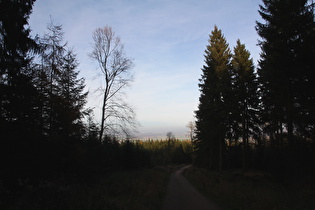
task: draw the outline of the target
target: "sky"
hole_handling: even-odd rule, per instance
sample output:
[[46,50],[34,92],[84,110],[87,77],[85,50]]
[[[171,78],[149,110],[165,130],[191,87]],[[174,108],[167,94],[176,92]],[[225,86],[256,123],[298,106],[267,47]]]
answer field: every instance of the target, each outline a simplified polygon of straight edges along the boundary
[[92,51],[92,34],[95,29],[106,26],[111,26],[124,44],[126,56],[133,59],[134,65],[132,70],[135,75],[134,81],[126,91],[126,100],[135,109],[140,126],[136,135],[139,138],[157,138],[166,137],[166,132],[172,132],[178,138],[183,138],[188,132],[187,123],[194,120],[194,111],[197,110],[199,97],[198,80],[201,76],[201,69],[204,63],[204,51],[208,43],[209,35],[216,24],[221,29],[232,51],[238,38],[245,44],[256,64],[259,57],[260,50],[257,45],[259,38],[255,30],[256,20],[261,21],[258,11],[261,0],[119,0],[36,0],[29,22],[33,37],[37,34],[41,37],[47,30],[47,25],[52,18],[55,23],[62,24],[65,35],[64,39],[78,56],[80,76],[86,79],[86,88],[89,92],[87,107],[93,108],[96,120],[100,119],[100,110],[102,98],[100,93],[96,91],[102,85],[102,78],[96,62],[90,59],[89,55]]

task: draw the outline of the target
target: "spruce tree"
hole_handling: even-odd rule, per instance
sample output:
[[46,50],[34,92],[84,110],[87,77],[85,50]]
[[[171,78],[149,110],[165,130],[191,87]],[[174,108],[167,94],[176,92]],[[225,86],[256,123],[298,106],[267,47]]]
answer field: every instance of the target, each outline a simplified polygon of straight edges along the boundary
[[236,128],[235,129],[238,133],[236,136],[236,141],[240,137],[242,138],[243,148],[243,169],[247,169],[248,165],[248,160],[249,138],[257,138],[259,131],[259,122],[257,117],[259,100],[257,90],[258,92],[258,86],[256,76],[254,70],[254,66],[253,61],[250,57],[250,52],[246,49],[244,44],[241,44],[240,40],[238,40],[233,54],[231,63],[233,72],[233,90],[236,101],[234,108],[234,119]]
[[216,25],[210,36],[209,43],[205,52],[205,64],[202,69],[202,75],[200,80],[199,87],[201,94],[199,100],[198,110],[195,112],[196,116],[196,139],[194,142],[196,149],[196,164],[209,168],[217,170],[222,170],[223,162],[223,153],[225,146],[225,137],[229,120],[230,107],[229,103],[231,91],[231,78],[230,65],[231,55],[229,47],[221,31]]
[[307,119],[312,121],[312,105],[314,105],[314,91],[311,91],[314,81],[314,63],[310,57],[314,57],[314,13],[313,6],[309,5],[307,0],[302,0],[298,1],[294,0],[263,0],[264,5],[260,7],[259,13],[266,23],[257,22],[256,30],[262,39],[259,44],[262,50],[258,72],[261,85],[263,108],[263,115],[266,126],[265,130],[274,144],[280,146],[284,144],[287,140],[291,146],[293,142],[294,136],[298,131],[308,133],[307,129],[313,127],[314,124],[310,125],[304,121]]
[[52,19],[47,26],[48,32],[40,39],[41,53],[40,57],[41,61],[40,77],[39,79],[41,84],[41,91],[43,102],[42,110],[43,118],[43,133],[51,138],[56,135],[56,131],[60,128],[57,109],[60,98],[58,96],[58,79],[61,75],[65,52],[67,43],[63,41],[64,33],[62,30],[62,24],[55,24]]
[[10,141],[14,142],[13,138],[26,138],[31,135],[33,128],[33,119],[36,115],[36,111],[33,107],[36,99],[36,91],[33,86],[32,81],[32,70],[31,66],[32,60],[32,53],[36,51],[37,47],[36,43],[30,36],[30,30],[28,26],[28,19],[35,1],[8,0],[6,1],[0,1],[0,133],[4,140],[10,139]]
[[37,102],[37,97],[38,93],[33,82],[34,71],[33,66],[33,57],[39,47],[30,35],[30,29],[28,25],[28,20],[32,10],[32,7],[35,1],[31,0],[1,0],[0,3],[0,163],[1,167],[0,178],[3,188],[2,192],[2,197],[6,197],[10,194],[15,193],[14,189],[21,189],[21,180],[29,179],[39,161],[36,155],[39,150],[38,141],[40,139],[37,131],[36,122],[39,117]]
[[38,65],[40,68],[38,72],[37,83],[37,88],[41,94],[39,98],[41,100],[42,126],[43,134],[52,140],[58,140],[82,137],[83,127],[82,119],[84,115],[84,106],[86,103],[87,92],[84,92],[85,85],[83,78],[78,78],[79,74],[78,67],[78,62],[75,55],[72,50],[67,50],[67,44],[63,39],[63,35],[62,26],[59,24],[55,24],[51,21],[48,25],[48,32],[41,39],[42,52],[40,56],[42,63]]
[[80,72],[77,70],[78,64],[76,57],[72,50],[68,50],[63,59],[63,63],[60,74],[58,78],[58,93],[59,103],[58,105],[60,113],[59,116],[60,125],[60,129],[61,135],[65,138],[82,138],[82,132],[84,129],[82,118],[87,114],[84,109],[88,92],[84,92],[85,84],[84,78],[78,78]]

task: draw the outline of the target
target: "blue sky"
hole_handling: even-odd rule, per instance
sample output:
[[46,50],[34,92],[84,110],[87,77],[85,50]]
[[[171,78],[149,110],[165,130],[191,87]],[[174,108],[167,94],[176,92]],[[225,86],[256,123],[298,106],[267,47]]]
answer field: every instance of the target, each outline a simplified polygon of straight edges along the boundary
[[136,110],[137,118],[141,125],[138,135],[140,137],[154,137],[165,136],[168,131],[173,132],[176,137],[182,137],[187,130],[186,125],[194,116],[193,112],[197,109],[199,94],[198,83],[201,73],[201,68],[204,63],[204,53],[210,33],[216,25],[223,31],[232,51],[237,39],[246,44],[255,62],[259,59],[260,50],[257,44],[259,38],[255,30],[255,20],[261,20],[258,11],[261,0],[174,0],[64,0],[60,1],[52,0],[36,0],[29,23],[34,34],[43,35],[51,16],[54,21],[63,25],[63,30],[69,46],[74,48],[80,63],[79,69],[82,77],[86,77],[86,85],[90,93],[88,107],[94,107],[96,119],[99,119],[100,112],[101,96],[95,90],[102,85],[96,63],[90,59],[88,55],[92,50],[92,33],[96,28],[108,25],[112,27],[120,37],[125,46],[126,55],[134,60],[134,67],[135,79],[132,85],[126,92],[127,100]]

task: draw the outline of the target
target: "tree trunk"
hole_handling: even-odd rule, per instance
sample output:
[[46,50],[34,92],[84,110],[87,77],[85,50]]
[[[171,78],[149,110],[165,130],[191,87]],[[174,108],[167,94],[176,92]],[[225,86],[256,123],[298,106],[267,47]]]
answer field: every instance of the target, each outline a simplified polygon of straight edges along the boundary
[[104,95],[102,110],[101,126],[100,128],[99,141],[102,142],[102,139],[104,131],[105,115],[106,99]]
[[248,138],[247,121],[246,123],[247,115],[247,105],[245,100],[244,105],[243,112],[242,127],[242,131],[243,147],[243,155],[242,162],[243,170],[247,170],[248,166],[247,165],[247,154],[248,142]]
[[224,137],[221,141],[220,139],[219,146],[219,172],[221,173],[223,169],[223,151],[222,151],[223,149]]

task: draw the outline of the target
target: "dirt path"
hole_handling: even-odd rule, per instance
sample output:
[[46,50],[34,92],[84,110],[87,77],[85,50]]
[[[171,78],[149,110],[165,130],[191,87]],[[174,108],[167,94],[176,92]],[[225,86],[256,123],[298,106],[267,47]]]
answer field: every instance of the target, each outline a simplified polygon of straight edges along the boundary
[[171,175],[170,180],[168,186],[168,191],[162,210],[214,210],[221,209],[213,203],[207,199],[196,190],[181,174],[184,170],[192,166],[185,166]]

